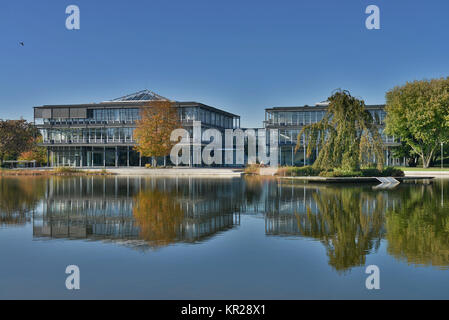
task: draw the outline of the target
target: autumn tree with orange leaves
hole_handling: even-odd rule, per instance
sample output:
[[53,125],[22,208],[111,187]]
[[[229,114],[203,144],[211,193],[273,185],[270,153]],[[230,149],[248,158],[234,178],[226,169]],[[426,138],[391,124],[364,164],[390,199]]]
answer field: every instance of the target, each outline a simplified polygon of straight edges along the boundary
[[133,216],[140,230],[139,238],[146,241],[154,248],[168,245],[174,243],[179,240],[178,238],[181,233],[182,227],[184,220],[184,212],[180,204],[176,200],[176,196],[169,192],[161,192],[157,190],[141,191],[134,199],[133,206]]
[[152,101],[141,108],[141,119],[137,121],[137,125],[133,136],[136,143],[135,150],[143,156],[153,158],[153,166],[156,166],[156,157],[165,157],[170,154],[171,149],[177,143],[169,141],[172,131],[180,127],[180,123],[177,108],[169,101]]

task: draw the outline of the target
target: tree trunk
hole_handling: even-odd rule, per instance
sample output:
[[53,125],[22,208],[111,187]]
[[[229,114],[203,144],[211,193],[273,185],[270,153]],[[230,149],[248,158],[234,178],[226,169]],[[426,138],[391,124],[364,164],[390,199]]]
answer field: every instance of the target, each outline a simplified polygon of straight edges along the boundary
[[433,156],[433,154],[435,150],[435,149],[436,148],[432,149],[430,153],[427,158],[427,160],[424,154],[422,154],[423,164],[423,168],[428,168]]

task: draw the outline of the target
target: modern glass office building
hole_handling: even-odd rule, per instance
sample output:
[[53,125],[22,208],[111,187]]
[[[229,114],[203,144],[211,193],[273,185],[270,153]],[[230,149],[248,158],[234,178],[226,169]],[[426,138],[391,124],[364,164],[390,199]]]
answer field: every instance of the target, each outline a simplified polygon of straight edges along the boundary
[[[311,164],[315,161],[319,151],[318,149],[308,158],[306,155],[306,148],[302,148],[295,153],[294,150],[297,143],[297,137],[303,126],[320,121],[324,116],[326,112],[328,104],[327,102],[321,102],[313,106],[279,107],[269,108],[265,109],[265,116],[264,127],[268,129],[279,129],[279,161],[280,165],[295,165],[299,166]],[[400,145],[398,139],[384,134],[385,105],[367,105],[366,107],[373,117],[375,122],[379,125],[381,132],[382,138],[386,147],[385,153],[386,165],[395,165],[404,164],[405,160],[393,158],[390,151],[391,147]],[[301,137],[301,145],[303,142],[304,137]]]
[[[140,109],[151,101],[171,101],[149,90],[145,90],[102,103],[68,105],[47,105],[34,107],[34,120],[43,137],[43,146],[47,147],[49,165],[54,166],[96,167],[119,166],[143,166],[152,160],[140,156],[133,148],[135,144],[133,137],[133,132],[136,126],[135,122],[140,118]],[[201,121],[202,129],[215,128],[222,131],[240,127],[240,116],[197,102],[184,102],[172,101],[178,111],[182,126],[192,134],[193,121]],[[158,159],[160,163],[165,159]]]

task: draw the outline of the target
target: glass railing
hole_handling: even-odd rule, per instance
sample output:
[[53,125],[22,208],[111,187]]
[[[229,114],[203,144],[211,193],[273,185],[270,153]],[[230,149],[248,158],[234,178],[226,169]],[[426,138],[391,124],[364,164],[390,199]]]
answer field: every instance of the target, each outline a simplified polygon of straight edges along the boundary
[[129,120],[106,120],[86,119],[78,119],[80,120],[55,121],[57,120],[45,121],[42,123],[45,125],[71,125],[69,126],[76,125],[85,125],[92,124],[99,125],[104,124],[102,125],[115,124],[134,124],[138,119],[133,120],[127,119]]
[[80,144],[78,143],[85,144],[97,144],[116,143],[132,143],[136,142],[133,139],[129,138],[110,138],[112,139],[106,138],[99,138],[95,139],[96,138],[92,139],[45,139],[42,143],[49,144]]

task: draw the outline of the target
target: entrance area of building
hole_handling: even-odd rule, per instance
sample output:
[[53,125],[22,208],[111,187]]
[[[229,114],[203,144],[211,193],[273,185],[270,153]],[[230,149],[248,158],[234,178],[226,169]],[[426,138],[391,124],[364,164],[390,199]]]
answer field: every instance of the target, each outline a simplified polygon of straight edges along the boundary
[[115,167],[140,166],[146,164],[142,160],[138,153],[134,150],[132,146],[102,147],[88,147],[83,146],[79,147],[55,147],[49,148],[49,164],[53,167],[65,166],[80,167]]

